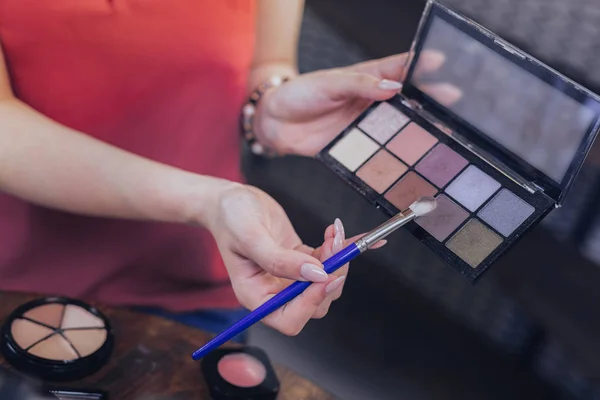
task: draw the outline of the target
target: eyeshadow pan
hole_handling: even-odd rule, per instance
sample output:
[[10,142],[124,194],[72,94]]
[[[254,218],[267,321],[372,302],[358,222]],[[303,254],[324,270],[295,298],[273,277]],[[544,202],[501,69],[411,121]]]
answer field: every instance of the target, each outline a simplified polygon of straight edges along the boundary
[[395,182],[400,177],[408,170],[408,167],[384,149],[383,149],[378,152],[365,164],[359,169],[356,175],[362,180],[376,191],[381,194]]
[[55,334],[49,338],[44,340],[32,347],[28,352],[38,357],[50,360],[69,361],[79,358],[75,351],[68,341],[59,334]]
[[370,136],[381,144],[383,144],[388,141],[391,137],[410,121],[410,119],[400,111],[390,104],[385,102],[380,104],[359,123],[358,127],[370,135]]
[[28,348],[39,341],[53,334],[53,330],[38,324],[24,319],[16,319],[11,326],[11,333],[17,345],[24,349]]
[[446,246],[459,257],[472,267],[475,268],[491,254],[503,241],[501,237],[492,231],[479,221],[475,219],[472,219],[447,242]]
[[467,160],[451,149],[447,145],[440,143],[427,155],[419,162],[415,168],[419,173],[440,188],[445,186],[449,182],[468,164]]
[[97,351],[105,343],[107,336],[107,331],[104,329],[85,329],[83,330],[69,330],[64,332],[64,335],[70,342],[77,351],[81,357],[85,357]]
[[403,161],[409,165],[413,165],[430,149],[437,143],[437,139],[420,126],[413,122],[411,122],[387,144],[387,148],[396,155]]
[[478,214],[479,217],[497,231],[506,237],[510,236],[526,219],[534,213],[535,209],[529,204],[512,192],[507,189],[502,189]]
[[62,316],[64,305],[55,303],[50,303],[32,309],[24,314],[22,315],[25,317],[35,321],[54,328],[59,328]]
[[415,172],[409,172],[385,194],[385,198],[400,210],[404,210],[421,197],[426,196],[433,196],[437,193],[437,189],[420,177]]
[[437,198],[437,206],[435,210],[425,216],[416,218],[415,222],[427,231],[439,241],[442,242],[464,222],[469,217],[469,213],[463,209],[447,197],[443,195],[439,195]]
[[80,307],[75,305],[70,304],[66,306],[63,319],[61,329],[86,328],[103,328],[104,324],[102,320],[98,317],[94,315],[86,310]]
[[368,159],[379,149],[379,145],[359,130],[355,128],[339,141],[329,150],[329,154],[348,169],[353,172]]
[[452,197],[469,210],[474,212],[502,186],[495,180],[475,166],[471,165],[446,188],[446,193]]

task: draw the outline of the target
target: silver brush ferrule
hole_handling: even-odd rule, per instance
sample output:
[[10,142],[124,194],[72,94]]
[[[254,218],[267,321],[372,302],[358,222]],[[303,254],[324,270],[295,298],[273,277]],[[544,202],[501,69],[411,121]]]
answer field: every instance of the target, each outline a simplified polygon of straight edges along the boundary
[[356,242],[356,245],[362,254],[364,252],[377,243],[416,217],[416,214],[410,209],[403,211],[394,217],[390,219],[364,236]]

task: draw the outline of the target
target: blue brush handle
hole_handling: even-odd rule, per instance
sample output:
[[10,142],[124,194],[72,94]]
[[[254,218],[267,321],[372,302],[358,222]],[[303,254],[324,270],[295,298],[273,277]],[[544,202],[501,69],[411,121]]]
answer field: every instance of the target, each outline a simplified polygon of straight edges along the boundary
[[[215,349],[244,331],[267,316],[298,296],[311,285],[311,282],[304,282],[296,281],[243,318],[221,333],[192,354],[192,359],[197,360],[201,358],[209,352]],[[354,242],[324,262],[324,270],[329,274],[334,272],[349,262],[360,254],[360,251]]]

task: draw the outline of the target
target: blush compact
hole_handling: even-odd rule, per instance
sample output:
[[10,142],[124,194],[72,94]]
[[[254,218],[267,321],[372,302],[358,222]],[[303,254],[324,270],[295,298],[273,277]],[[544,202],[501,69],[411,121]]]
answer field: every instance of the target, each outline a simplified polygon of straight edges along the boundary
[[245,347],[241,348],[219,349],[210,353],[203,358],[201,364],[202,370],[211,395],[212,400],[276,400],[279,390],[279,381],[267,355],[264,351],[256,347]]
[[57,381],[77,380],[94,373],[100,369],[108,362],[114,346],[114,337],[108,319],[94,307],[80,301],[62,297],[53,297],[34,300],[19,307],[10,314],[2,326],[0,348],[6,360],[14,367],[25,374],[46,380]]
[[600,129],[600,97],[517,48],[469,18],[454,11],[437,1],[428,0],[408,58],[402,90],[389,100],[374,103],[319,153],[318,158],[367,200],[389,216],[395,215],[420,197],[433,195],[438,201],[436,210],[407,224],[406,229],[432,252],[471,281],[475,281],[549,213],[563,204]]

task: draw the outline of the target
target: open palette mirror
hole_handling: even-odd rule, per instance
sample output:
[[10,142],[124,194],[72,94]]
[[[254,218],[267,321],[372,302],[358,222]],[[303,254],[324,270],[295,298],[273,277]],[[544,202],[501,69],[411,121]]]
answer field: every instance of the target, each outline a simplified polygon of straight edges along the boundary
[[477,24],[436,1],[428,1],[411,50],[402,92],[390,100],[374,104],[317,155],[323,162],[366,198],[389,215],[394,215],[422,196],[436,196],[439,205],[434,212],[407,225],[407,229],[447,263],[473,281],[477,278],[528,231],[553,209],[560,206],[573,183],[600,129],[600,98]]

